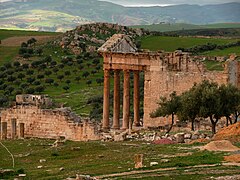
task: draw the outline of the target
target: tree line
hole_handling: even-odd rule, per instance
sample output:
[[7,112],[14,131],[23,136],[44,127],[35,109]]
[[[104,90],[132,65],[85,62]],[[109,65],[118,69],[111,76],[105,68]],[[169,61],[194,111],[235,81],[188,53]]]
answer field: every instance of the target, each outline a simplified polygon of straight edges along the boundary
[[213,43],[209,43],[201,45],[197,45],[189,48],[183,48],[181,47],[176,50],[182,50],[184,52],[189,52],[193,54],[197,54],[202,53],[207,51],[218,50],[216,49],[221,50],[223,50],[227,48],[240,46],[240,41],[236,41],[238,42],[233,42],[226,44],[220,45]]
[[170,132],[174,124],[174,119],[176,115],[180,121],[186,121],[191,122],[191,127],[194,132],[194,123],[197,118],[207,118],[210,120],[212,128],[212,134],[216,134],[216,126],[220,119],[224,117],[226,118],[226,125],[232,124],[237,122],[239,116],[240,108],[240,90],[236,87],[230,84],[224,85],[218,85],[217,83],[211,82],[204,80],[201,84],[196,84],[189,90],[180,95],[177,95],[176,92],[171,93],[169,98],[161,97],[159,103],[159,107],[153,112],[149,115],[153,118],[158,117],[162,117],[171,116],[171,125],[167,133]]

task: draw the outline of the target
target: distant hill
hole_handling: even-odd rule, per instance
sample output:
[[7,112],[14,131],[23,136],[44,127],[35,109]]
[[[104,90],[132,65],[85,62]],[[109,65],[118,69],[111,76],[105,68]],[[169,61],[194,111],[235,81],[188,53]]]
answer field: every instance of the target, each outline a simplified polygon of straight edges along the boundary
[[157,24],[147,25],[143,25],[131,26],[134,28],[142,28],[146,30],[153,31],[165,32],[172,31],[187,30],[200,29],[225,28],[240,28],[240,23],[220,23],[212,24],[202,25],[198,25],[182,23],[172,23],[174,24],[168,23],[165,23],[161,24]]
[[214,5],[206,5],[202,6],[198,5],[181,5],[162,7],[125,7],[108,2],[93,0],[23,0],[15,0],[13,1],[0,3],[0,28],[23,29],[59,31],[63,31],[67,29],[70,29],[80,24],[91,22],[104,22],[117,23],[125,25],[158,24],[162,22],[167,23],[206,24],[225,22],[229,23],[234,22],[240,22],[240,3],[230,3]]

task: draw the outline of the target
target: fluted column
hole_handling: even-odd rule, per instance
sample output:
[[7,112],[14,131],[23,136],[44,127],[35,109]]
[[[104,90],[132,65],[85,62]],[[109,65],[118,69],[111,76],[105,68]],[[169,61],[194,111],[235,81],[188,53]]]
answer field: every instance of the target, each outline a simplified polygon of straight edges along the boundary
[[130,72],[126,70],[124,72],[124,85],[123,90],[124,88],[123,92],[124,90],[123,97],[123,120],[122,129],[128,129],[129,125],[130,108]]
[[140,102],[139,91],[140,93],[139,88],[139,71],[134,71],[134,126],[140,126],[140,117],[139,110]]
[[114,97],[113,114],[113,124],[112,128],[115,129],[119,129],[120,127],[119,121],[120,119],[120,72],[117,70],[115,70],[114,73]]
[[105,69],[104,72],[104,91],[103,108],[103,121],[102,126],[103,130],[105,130],[109,129],[109,108],[110,102],[109,104],[110,88],[110,71]]

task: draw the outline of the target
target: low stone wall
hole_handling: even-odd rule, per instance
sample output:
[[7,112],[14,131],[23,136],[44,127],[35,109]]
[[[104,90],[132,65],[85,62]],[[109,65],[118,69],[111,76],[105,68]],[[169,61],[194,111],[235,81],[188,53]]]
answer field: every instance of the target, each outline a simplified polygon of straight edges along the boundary
[[0,133],[2,139],[11,138],[10,139],[27,137],[28,138],[32,137],[43,138],[54,138],[64,137],[68,140],[78,141],[99,140],[100,136],[98,132],[96,124],[93,123],[88,120],[83,120],[77,119],[70,113],[66,111],[45,109],[41,109],[37,106],[23,105],[20,105],[7,109],[1,111],[0,117]]

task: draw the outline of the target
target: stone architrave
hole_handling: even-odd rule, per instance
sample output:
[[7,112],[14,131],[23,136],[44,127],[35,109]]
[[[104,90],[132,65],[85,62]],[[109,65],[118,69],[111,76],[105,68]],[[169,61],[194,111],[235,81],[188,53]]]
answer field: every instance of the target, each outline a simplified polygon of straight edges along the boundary
[[138,169],[143,167],[143,154],[135,154],[134,160],[135,162],[135,168]]
[[122,129],[128,129],[129,127],[130,108],[130,72],[127,70],[125,70],[124,73],[124,82],[123,89],[124,87],[123,98],[123,118]]
[[103,109],[103,124],[102,126],[103,130],[108,130],[109,128],[109,109],[110,101],[109,103],[110,89],[110,71],[108,70],[104,70],[104,92]]

